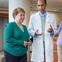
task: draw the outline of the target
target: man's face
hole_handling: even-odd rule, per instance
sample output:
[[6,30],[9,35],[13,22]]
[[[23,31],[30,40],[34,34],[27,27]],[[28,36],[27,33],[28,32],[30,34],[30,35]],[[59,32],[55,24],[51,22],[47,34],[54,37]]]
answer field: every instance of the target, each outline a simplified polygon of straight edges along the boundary
[[38,0],[37,5],[38,10],[42,13],[44,13],[46,8],[46,5],[44,1],[42,0]]

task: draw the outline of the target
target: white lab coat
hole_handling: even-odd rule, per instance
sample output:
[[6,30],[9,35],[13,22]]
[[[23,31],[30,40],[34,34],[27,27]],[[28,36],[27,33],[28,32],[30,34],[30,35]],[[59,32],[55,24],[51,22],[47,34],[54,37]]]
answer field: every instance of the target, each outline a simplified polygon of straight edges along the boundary
[[[37,13],[31,16],[30,18],[28,30],[30,35],[33,36],[33,40],[32,49],[31,61],[36,62],[42,62],[44,59],[44,54],[43,41],[43,35],[39,36],[35,36],[35,33],[38,28],[40,34],[42,32],[42,28],[41,19],[38,11]],[[46,62],[53,62],[53,43],[52,38],[49,32],[47,32],[48,29],[50,25],[51,24],[53,28],[54,32],[55,32],[57,28],[56,24],[56,20],[55,19],[51,14],[47,13],[46,19],[45,30],[45,50],[46,58]]]

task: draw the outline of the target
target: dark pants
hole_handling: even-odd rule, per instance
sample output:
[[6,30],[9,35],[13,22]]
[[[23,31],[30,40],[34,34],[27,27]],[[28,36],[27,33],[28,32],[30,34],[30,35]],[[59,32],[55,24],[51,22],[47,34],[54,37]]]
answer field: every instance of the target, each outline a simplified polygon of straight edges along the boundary
[[27,62],[27,54],[26,54],[22,56],[14,56],[10,54],[5,51],[4,52],[6,62]]

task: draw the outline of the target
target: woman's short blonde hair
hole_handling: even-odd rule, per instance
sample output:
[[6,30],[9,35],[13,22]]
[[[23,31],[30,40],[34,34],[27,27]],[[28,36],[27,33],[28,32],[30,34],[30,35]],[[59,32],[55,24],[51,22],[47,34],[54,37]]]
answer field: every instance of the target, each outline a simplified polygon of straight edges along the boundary
[[15,16],[19,13],[21,12],[25,13],[24,9],[20,8],[17,8],[13,10],[13,17],[15,20]]

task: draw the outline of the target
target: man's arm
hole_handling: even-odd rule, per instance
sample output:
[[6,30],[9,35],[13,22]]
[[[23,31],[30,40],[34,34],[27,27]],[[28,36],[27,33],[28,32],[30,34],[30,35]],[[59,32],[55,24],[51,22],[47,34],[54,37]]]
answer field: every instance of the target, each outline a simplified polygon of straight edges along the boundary
[[33,18],[33,16],[31,16],[30,19],[28,29],[28,31],[31,36],[35,36],[35,32],[33,24],[32,20],[33,21],[34,21]]
[[51,36],[58,34],[57,33],[57,27],[55,18],[53,16],[52,25],[50,25],[50,27],[48,31],[48,33],[49,31]]

